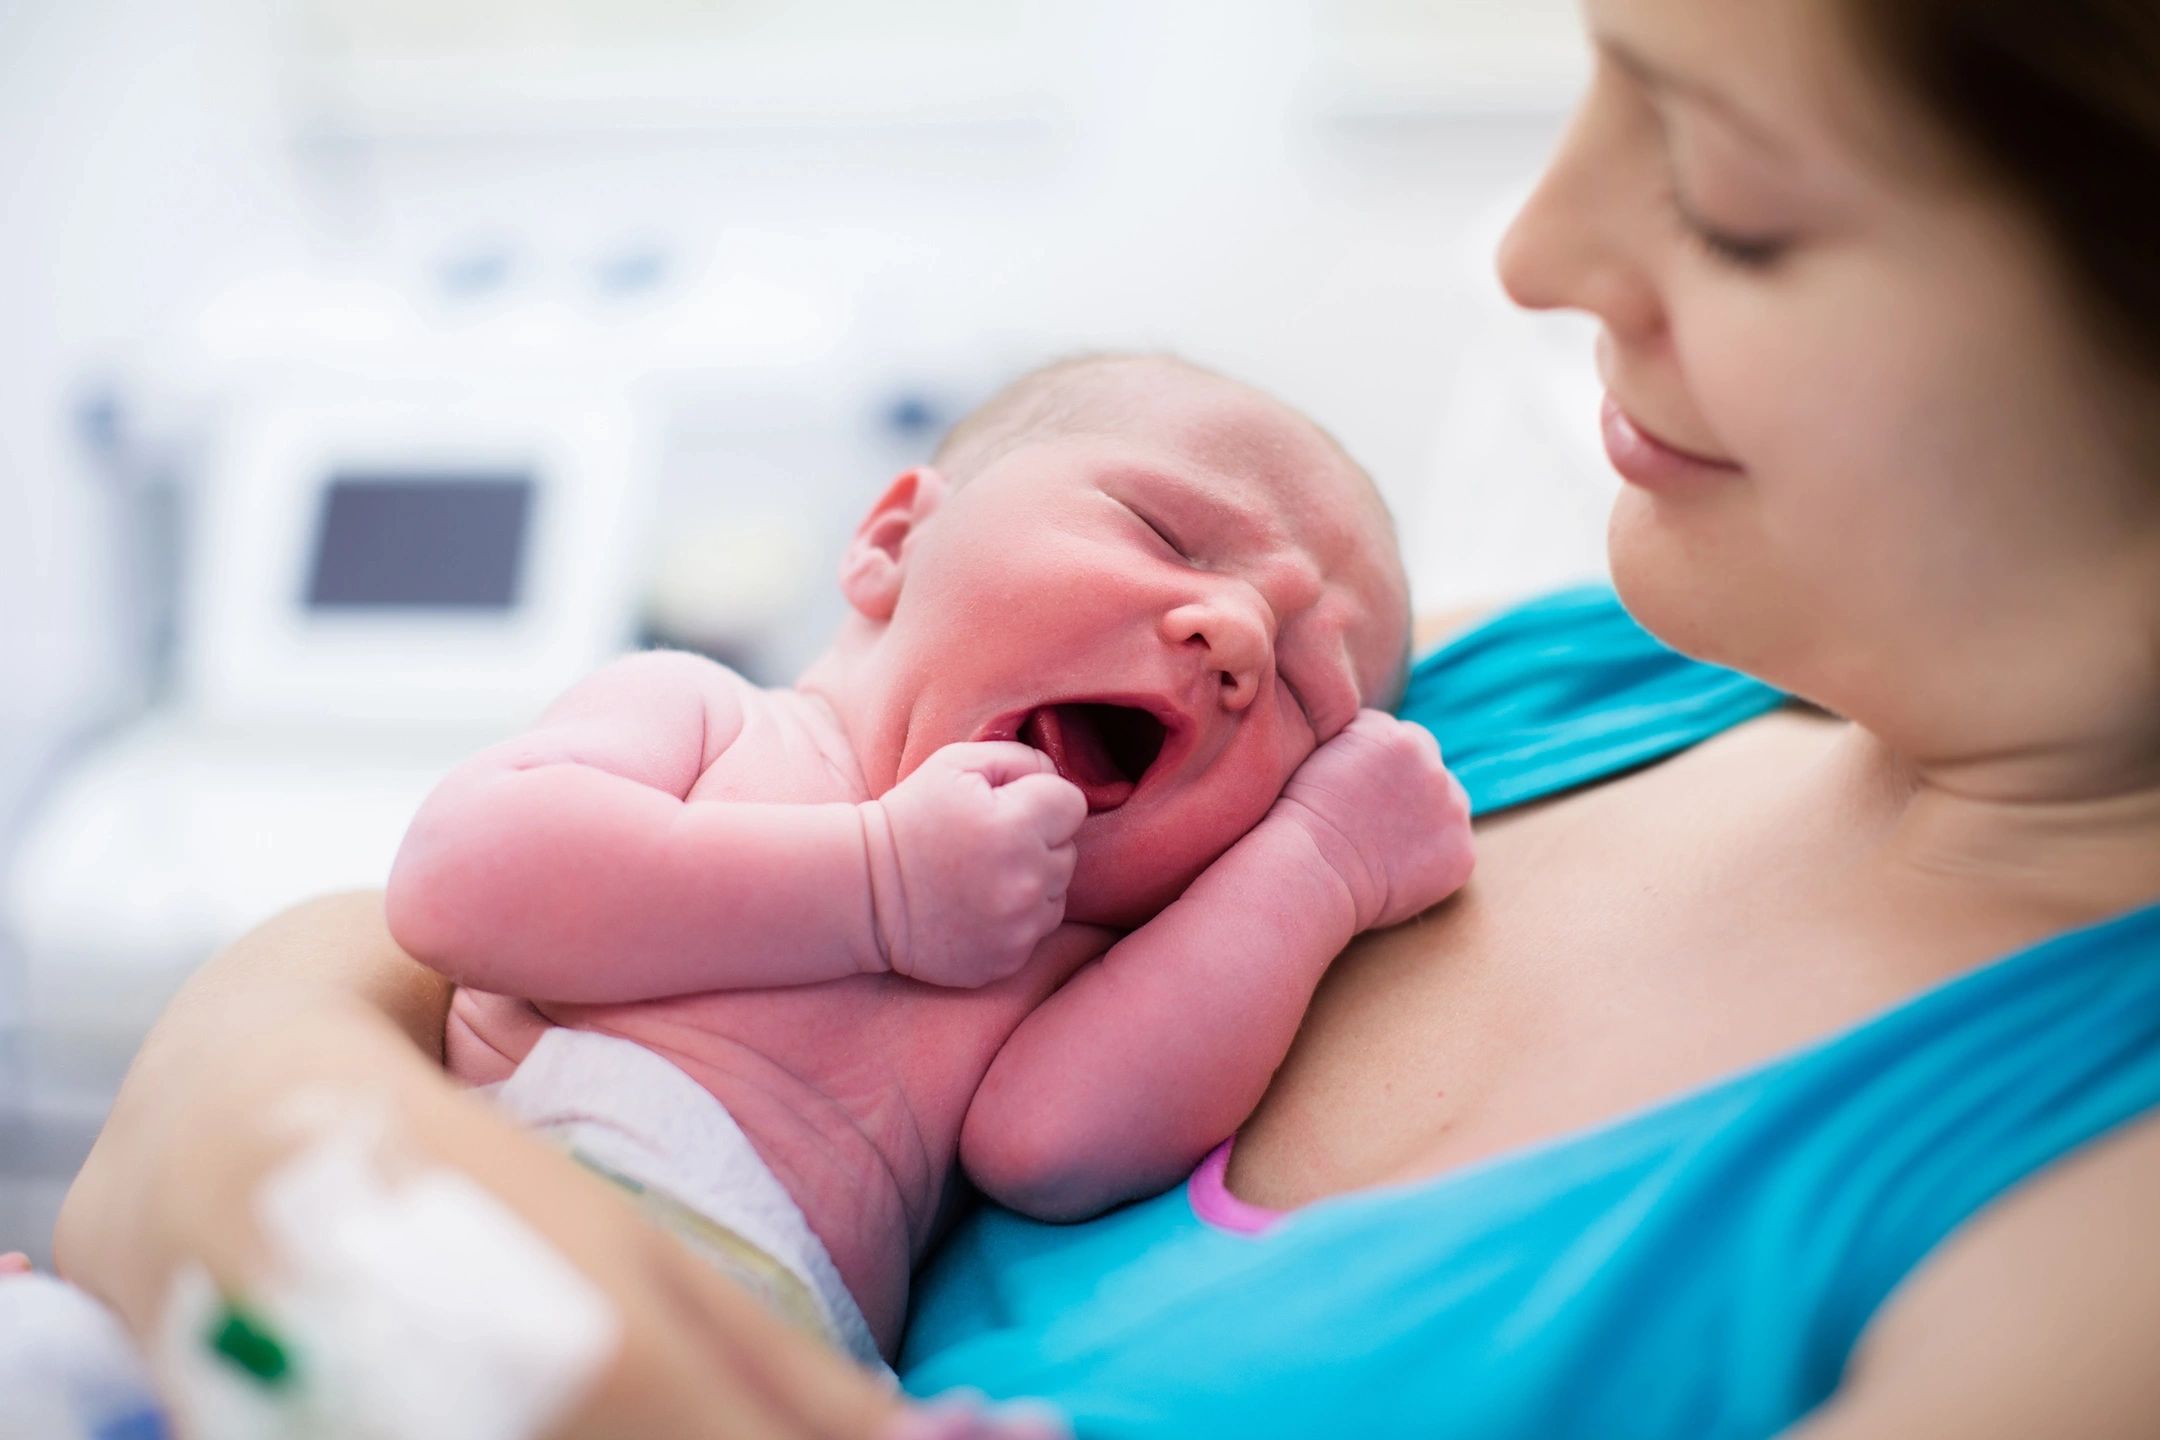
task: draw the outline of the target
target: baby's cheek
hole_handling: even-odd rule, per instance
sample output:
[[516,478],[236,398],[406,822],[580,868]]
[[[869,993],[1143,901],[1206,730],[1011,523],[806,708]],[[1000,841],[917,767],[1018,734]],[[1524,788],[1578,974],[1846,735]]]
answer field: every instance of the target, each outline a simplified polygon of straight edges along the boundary
[[1266,745],[1250,745],[1241,756],[1226,756],[1206,785],[1192,789],[1133,829],[1092,823],[1082,829],[1078,840],[1079,862],[1068,896],[1068,919],[1130,928],[1159,912],[1265,816],[1298,766],[1317,749],[1308,732],[1301,740],[1279,733]]

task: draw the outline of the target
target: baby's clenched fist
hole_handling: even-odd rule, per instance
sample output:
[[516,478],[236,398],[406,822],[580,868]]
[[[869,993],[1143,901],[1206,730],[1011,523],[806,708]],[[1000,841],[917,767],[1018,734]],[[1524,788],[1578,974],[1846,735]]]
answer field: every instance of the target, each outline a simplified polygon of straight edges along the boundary
[[1087,815],[1087,798],[1041,752],[1018,742],[990,741],[944,746],[883,797],[860,806],[871,865],[873,906],[881,956],[893,972],[932,984],[969,988],[1014,974],[1063,918],[1066,892],[1077,862],[1075,837]]
[[1466,793],[1442,763],[1439,746],[1427,729],[1368,708],[1300,765],[1270,812],[1267,823],[1300,826],[1342,878],[1352,898],[1359,930],[1391,925],[1416,915],[1458,889],[1468,878],[1474,861]]

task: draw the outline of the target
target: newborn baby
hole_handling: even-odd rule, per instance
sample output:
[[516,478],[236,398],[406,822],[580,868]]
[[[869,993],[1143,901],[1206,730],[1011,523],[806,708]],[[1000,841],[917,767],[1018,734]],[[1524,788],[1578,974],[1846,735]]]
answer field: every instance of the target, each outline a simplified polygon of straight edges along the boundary
[[416,816],[388,883],[388,920],[400,945],[459,984],[445,1041],[448,1067],[637,1195],[649,1211],[791,1316],[872,1364],[898,1343],[911,1268],[934,1236],[956,1163],[991,1198],[1045,1218],[1075,1218],[1173,1183],[1246,1118],[1285,1052],[1320,973],[1355,932],[1410,917],[1460,886],[1472,865],[1465,800],[1427,733],[1368,708],[1398,686],[1407,650],[1407,591],[1384,508],[1363,472],[1314,424],[1255,390],[1168,358],[1107,356],[1026,375],[953,430],[932,462],[894,481],[860,526],[841,567],[849,616],[831,649],[789,690],[762,690],[709,660],[662,652],[626,658],[573,689],[530,731],[454,770]]

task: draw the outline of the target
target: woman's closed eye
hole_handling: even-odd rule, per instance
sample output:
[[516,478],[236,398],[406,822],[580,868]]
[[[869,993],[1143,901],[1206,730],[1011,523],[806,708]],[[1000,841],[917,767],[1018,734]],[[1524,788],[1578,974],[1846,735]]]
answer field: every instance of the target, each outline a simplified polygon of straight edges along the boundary
[[[1730,184],[1735,182],[1753,191],[1767,183],[1756,177],[1756,167],[1729,160],[1689,158],[1701,155],[1706,145],[1716,151],[1715,134],[1676,125],[1662,108],[1653,106],[1661,171],[1661,204],[1679,221],[1688,239],[1708,257],[1739,270],[1761,270],[1772,266],[1790,248],[1790,237],[1717,222],[1706,217],[1695,199],[1703,165],[1709,165]],[[1682,184],[1682,174],[1695,175],[1696,184]]]
[[1697,215],[1682,197],[1676,185],[1668,185],[1666,192],[1667,204],[1678,218],[1689,238],[1713,259],[1740,269],[1762,270],[1774,265],[1787,251],[1790,241],[1779,236],[1744,236],[1712,224]]

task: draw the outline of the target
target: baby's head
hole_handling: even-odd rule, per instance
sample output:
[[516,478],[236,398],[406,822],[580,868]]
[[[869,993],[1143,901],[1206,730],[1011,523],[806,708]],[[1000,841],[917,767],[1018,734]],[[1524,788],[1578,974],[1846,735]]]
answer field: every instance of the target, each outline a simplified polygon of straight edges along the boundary
[[1066,913],[1072,919],[1132,926],[1161,908],[1264,814],[1296,767],[1367,705],[1387,705],[1400,687],[1408,645],[1407,589],[1389,516],[1369,478],[1319,426],[1260,391],[1167,356],[1101,356],[1063,362],[1025,375],[953,428],[930,465],[900,476],[863,523],[843,565],[842,584],[854,613],[849,635],[821,667],[821,685],[846,692],[867,780],[881,791],[947,743],[1014,738],[1043,750],[1090,799]]

